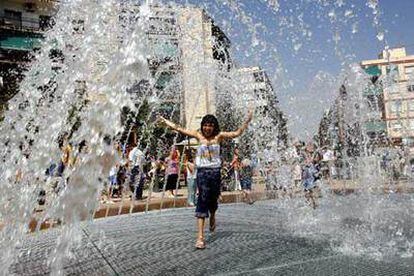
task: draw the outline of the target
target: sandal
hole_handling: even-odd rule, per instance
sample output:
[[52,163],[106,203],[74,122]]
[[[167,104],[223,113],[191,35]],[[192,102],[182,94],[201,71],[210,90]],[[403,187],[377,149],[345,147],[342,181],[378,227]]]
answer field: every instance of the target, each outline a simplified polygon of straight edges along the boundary
[[195,245],[196,249],[205,249],[206,246],[205,243],[204,239],[201,238],[197,239],[197,240]]

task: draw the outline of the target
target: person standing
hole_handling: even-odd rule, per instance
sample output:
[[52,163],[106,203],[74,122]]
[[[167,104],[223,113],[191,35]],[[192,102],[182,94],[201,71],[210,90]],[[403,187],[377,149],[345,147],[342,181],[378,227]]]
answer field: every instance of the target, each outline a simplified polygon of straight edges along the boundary
[[195,206],[196,200],[195,196],[196,194],[196,170],[195,166],[193,162],[193,159],[190,148],[186,152],[186,154],[184,162],[184,166],[186,171],[187,187],[188,191],[187,202],[188,206]]
[[157,119],[168,127],[184,135],[195,138],[199,141],[200,145],[198,147],[195,161],[197,169],[197,181],[198,195],[195,215],[197,219],[198,235],[195,245],[197,249],[202,249],[206,248],[204,234],[205,219],[209,218],[210,231],[214,233],[216,226],[215,216],[218,206],[218,201],[221,189],[221,167],[222,163],[220,153],[220,144],[223,140],[235,138],[241,135],[247,127],[252,118],[253,112],[249,111],[247,118],[241,127],[235,131],[229,132],[221,132],[217,118],[212,114],[205,115],[202,119],[199,131],[185,129],[162,117]]
[[307,201],[314,210],[317,206],[315,198],[315,193],[314,188],[316,188],[316,180],[317,182],[319,176],[319,172],[317,167],[316,165],[316,161],[310,158],[308,158],[305,162],[305,164],[302,171],[302,178],[303,182],[302,182],[304,190],[306,202]]
[[171,151],[169,156],[166,161],[167,161],[167,165],[166,172],[167,178],[166,189],[169,193],[168,196],[172,198],[176,197],[175,196],[174,190],[175,191],[177,187],[178,178],[179,174],[179,168],[180,154],[178,150],[174,146]]
[[294,184],[294,188],[298,188],[300,183],[301,183],[302,179],[302,169],[300,165],[298,160],[293,161],[292,174]]
[[138,200],[142,199],[144,181],[145,179],[145,175],[143,171],[144,155],[142,151],[141,151],[135,142],[132,149],[128,155],[128,167],[130,168],[130,172],[129,185],[133,194],[134,199]]
[[234,150],[233,155],[234,153],[233,158],[230,164],[232,169],[233,169],[235,182],[235,190],[238,191],[242,190],[241,186],[240,179],[239,171],[241,166],[239,158],[239,151],[237,147]]
[[240,181],[243,194],[244,201],[249,204],[253,204],[255,202],[254,201],[251,194],[252,184],[253,172],[253,168],[250,160],[246,158],[241,162],[240,175]]

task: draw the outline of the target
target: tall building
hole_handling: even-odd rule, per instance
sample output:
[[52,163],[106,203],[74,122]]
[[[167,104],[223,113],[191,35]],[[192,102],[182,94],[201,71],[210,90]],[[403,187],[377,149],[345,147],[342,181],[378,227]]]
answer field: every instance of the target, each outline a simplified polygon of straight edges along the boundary
[[55,1],[49,0],[9,0],[7,1],[0,1],[0,118],[6,102],[17,93],[19,82],[22,76],[22,72],[25,64],[31,60],[30,52],[40,47],[40,41],[43,37],[43,32],[52,26],[52,17],[55,13]]
[[149,42],[152,53],[149,62],[151,71],[156,83],[155,88],[159,90],[159,94],[164,100],[173,102],[180,103],[181,122],[189,129],[198,129],[202,118],[206,113],[216,113],[216,94],[215,77],[219,71],[228,70],[231,65],[231,59],[229,53],[230,41],[203,9],[190,7],[152,6],[148,32]]
[[414,55],[407,55],[405,47],[399,47],[385,50],[380,54],[378,59],[372,60],[366,60],[361,62],[361,66],[369,72],[376,72],[376,75],[381,76],[382,82],[384,104],[383,102],[384,112],[384,119],[386,124],[387,136],[393,145],[403,146],[409,149],[411,155],[414,155]]
[[322,118],[319,128],[319,137],[321,146],[329,146],[340,151],[348,156],[359,156],[364,150],[366,155],[374,154],[376,149],[389,151],[394,148],[396,152],[404,153],[414,163],[414,55],[407,55],[404,47],[385,50],[380,54],[378,59],[372,60],[364,60],[360,64],[367,77],[366,85],[355,88],[359,91],[347,91],[348,87],[345,81],[334,103]]
[[283,148],[287,147],[288,139],[287,120],[283,113],[278,106],[278,101],[274,90],[265,70],[257,66],[255,67],[246,67],[237,69],[235,80],[237,82],[239,91],[237,91],[239,101],[241,101],[240,106],[247,108],[244,104],[253,106],[257,109],[255,111],[260,119],[260,129],[263,130],[263,135],[266,134],[268,135],[263,142],[267,142],[274,141],[276,137],[278,147]]

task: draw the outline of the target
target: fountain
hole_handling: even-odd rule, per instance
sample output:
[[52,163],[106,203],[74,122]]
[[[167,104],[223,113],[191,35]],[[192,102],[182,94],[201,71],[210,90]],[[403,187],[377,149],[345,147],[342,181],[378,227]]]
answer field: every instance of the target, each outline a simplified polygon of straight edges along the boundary
[[[348,52],[340,37],[358,33],[358,19],[354,12],[355,6],[344,1],[301,1],[295,4],[272,0],[262,1],[258,4],[235,1],[178,1],[166,4],[156,1],[96,1],[72,0],[59,3],[55,27],[46,33],[45,40],[20,85],[20,92],[11,100],[0,128],[1,158],[0,185],[5,192],[0,195],[0,241],[2,274],[29,274],[159,274],[167,271],[172,274],[276,274],[322,274],[371,275],[377,273],[413,273],[413,214],[410,207],[414,198],[408,193],[383,193],[382,185],[386,180],[380,168],[381,154],[373,154],[370,138],[356,126],[363,125],[368,106],[364,105],[363,93],[371,80]],[[128,215],[92,221],[100,205],[100,196],[112,167],[124,159],[122,152],[132,140],[156,160],[162,158],[172,144],[178,144],[185,138],[161,129],[154,123],[157,115],[161,114],[190,128],[197,128],[204,113],[216,113],[224,130],[238,126],[248,105],[256,106],[255,119],[249,131],[236,143],[245,155],[254,157],[260,181],[265,183],[275,200],[259,202],[250,207],[240,204],[222,206],[219,233],[208,238],[211,243],[205,256],[192,252],[192,208],[167,209],[146,214],[130,215],[135,208],[133,198],[127,212],[122,211],[123,197],[118,213]],[[286,129],[287,119],[279,106],[279,93],[292,87],[282,59],[287,47],[294,57],[303,58],[301,51],[316,33],[306,21],[309,16],[319,19],[331,27],[333,48],[342,65],[342,72],[328,84],[336,89],[329,96],[332,101],[340,87],[346,98],[339,98],[337,112],[341,112],[349,143],[341,143],[339,174],[345,184],[350,179],[358,186],[351,195],[336,194],[327,182],[322,184],[317,210],[308,207],[299,187],[286,185],[291,177],[289,167],[301,160]],[[78,149],[81,144],[87,146],[78,152],[77,158],[57,179],[44,172],[60,165],[66,147]],[[368,0],[365,8],[372,12],[374,31],[378,40],[386,45],[378,1]],[[236,41],[232,48],[243,48],[245,53],[233,55],[243,61],[252,56],[255,63],[249,67],[239,67],[231,52],[232,38]],[[33,219],[38,203],[40,189],[47,193],[45,209]],[[150,180],[144,208],[148,212],[155,182]],[[40,231],[45,221],[59,226],[50,230]],[[223,155],[228,159],[234,144],[229,142]],[[160,210],[165,206],[165,184],[161,193]],[[207,263],[205,267],[191,261],[199,258]],[[270,37],[285,38],[276,46]],[[268,67],[273,63],[271,74],[259,66]],[[320,83],[323,91],[328,76]],[[261,193],[262,199],[268,199],[269,193]],[[277,30],[268,27],[275,21]],[[268,20],[260,18],[261,14],[268,16]],[[346,31],[342,28],[349,25],[351,29]],[[173,251],[179,258],[170,255]]]

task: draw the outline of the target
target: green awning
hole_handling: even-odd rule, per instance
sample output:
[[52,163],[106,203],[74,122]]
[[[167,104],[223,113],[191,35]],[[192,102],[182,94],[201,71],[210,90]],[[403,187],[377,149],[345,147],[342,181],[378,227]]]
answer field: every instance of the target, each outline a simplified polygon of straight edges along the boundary
[[30,51],[36,48],[40,48],[42,38],[29,37],[13,36],[9,36],[11,37],[6,37],[0,38],[0,48],[14,50],[23,50]]
[[170,42],[159,42],[154,45],[153,46],[154,54],[157,58],[176,57],[179,55],[179,51],[178,46]]
[[381,71],[379,67],[377,66],[369,66],[364,69],[367,74],[374,76],[379,76],[381,75]]
[[367,132],[385,132],[386,130],[386,122],[384,121],[367,121],[369,122],[365,122],[364,127],[366,131]]

